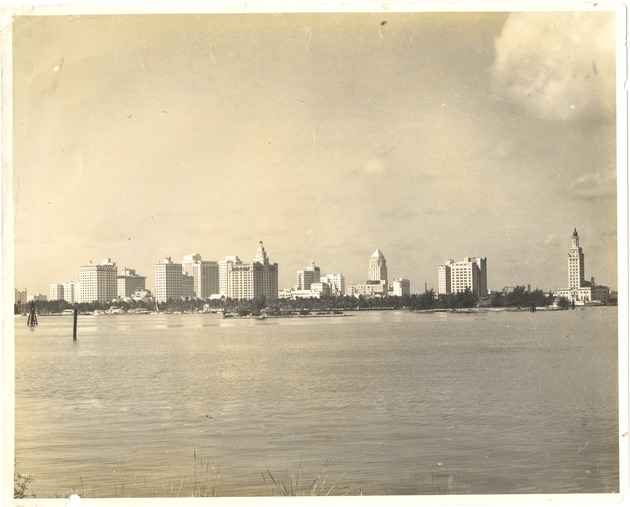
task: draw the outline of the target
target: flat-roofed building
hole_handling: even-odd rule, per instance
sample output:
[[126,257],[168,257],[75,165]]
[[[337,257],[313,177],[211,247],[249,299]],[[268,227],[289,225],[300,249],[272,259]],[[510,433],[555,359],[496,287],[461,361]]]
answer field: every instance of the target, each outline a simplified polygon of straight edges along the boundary
[[155,298],[157,302],[166,302],[170,300],[182,299],[183,291],[182,285],[183,281],[182,265],[178,263],[174,263],[170,257],[166,257],[155,265]]
[[117,294],[119,298],[125,298],[130,296],[135,292],[139,290],[144,290],[146,287],[146,277],[138,275],[134,269],[125,267],[122,274],[117,277]]
[[58,283],[52,283],[54,284],[50,284],[49,292],[49,296],[51,301],[59,301],[64,299],[64,289],[62,284]]
[[398,278],[393,281],[393,295],[398,296],[411,295],[410,286],[410,280],[403,278]]
[[345,279],[344,275],[340,274],[328,274],[320,277],[320,282],[326,283],[330,286],[332,294],[337,295],[344,295],[346,292]]
[[203,261],[201,255],[197,254],[190,254],[185,256],[182,263],[183,271],[194,278],[194,293],[195,297],[205,299],[210,297],[211,295],[220,293],[220,272],[219,263],[215,261]]
[[80,291],[78,299],[78,303],[108,302],[117,299],[117,270],[116,263],[111,260],[111,258],[106,258],[99,264],[91,264],[80,267],[79,274]]

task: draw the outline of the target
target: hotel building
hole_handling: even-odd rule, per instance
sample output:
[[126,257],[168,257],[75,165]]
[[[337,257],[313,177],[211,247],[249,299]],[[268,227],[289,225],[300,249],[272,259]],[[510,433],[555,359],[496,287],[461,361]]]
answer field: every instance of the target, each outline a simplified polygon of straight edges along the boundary
[[272,299],[278,299],[278,263],[270,263],[262,242],[260,240],[256,255],[252,263],[243,263],[238,260],[231,260],[239,257],[229,258],[222,262],[225,270],[226,297],[234,299],[251,299],[262,296]]
[[345,283],[345,279],[344,275],[340,274],[328,274],[320,277],[320,282],[330,285],[331,293],[335,295],[344,295],[346,290]]
[[214,294],[219,294],[220,286],[219,263],[215,261],[204,261],[199,254],[189,254],[184,257],[182,264],[183,273],[193,277],[193,290],[195,297],[205,299]]
[[180,299],[183,294],[182,280],[183,276],[181,264],[174,263],[170,257],[166,257],[155,265],[155,298],[157,302],[166,302],[170,299]]
[[488,293],[487,282],[487,262],[486,258],[476,258],[468,257],[461,261],[457,262],[449,259],[445,264],[438,266],[438,294],[452,294],[464,292],[467,290],[478,295],[479,298],[485,297]]
[[124,298],[129,297],[138,290],[145,290],[146,286],[146,277],[137,275],[136,270],[124,267],[123,274],[117,277],[117,294],[119,298]]
[[79,278],[80,288],[78,300],[79,303],[108,302],[117,299],[117,268],[115,263],[110,258],[106,258],[98,265],[91,264],[80,267],[79,274]]
[[411,294],[410,287],[410,280],[403,278],[398,278],[393,281],[393,290],[392,292],[394,296],[402,296]]
[[314,261],[312,261],[310,266],[309,266],[304,270],[297,271],[297,277],[296,290],[310,290],[312,283],[320,283],[320,268],[315,265]]

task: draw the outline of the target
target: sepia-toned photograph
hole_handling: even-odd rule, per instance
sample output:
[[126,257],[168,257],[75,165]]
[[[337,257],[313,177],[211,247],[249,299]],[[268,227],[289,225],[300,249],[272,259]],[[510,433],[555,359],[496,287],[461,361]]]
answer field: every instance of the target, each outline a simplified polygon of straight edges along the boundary
[[600,503],[620,503],[628,488],[627,347],[627,109],[624,92],[626,15],[620,3],[557,3],[552,10],[491,2],[480,4],[370,4],[189,6],[184,10],[25,6],[2,11],[3,505],[80,507],[165,502],[170,505],[241,498],[270,505],[281,497],[321,497],[316,502],[411,502],[514,502],[564,503],[587,494]]

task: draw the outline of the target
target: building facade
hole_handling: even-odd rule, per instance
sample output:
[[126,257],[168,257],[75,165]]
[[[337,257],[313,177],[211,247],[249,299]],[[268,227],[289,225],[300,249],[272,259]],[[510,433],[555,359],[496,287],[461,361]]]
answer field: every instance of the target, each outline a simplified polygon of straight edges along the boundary
[[14,294],[15,298],[14,300],[16,304],[26,304],[28,300],[28,298],[27,289],[21,289],[23,290],[15,289],[14,290]]
[[220,284],[219,263],[215,261],[204,261],[199,254],[190,254],[185,256],[182,262],[182,268],[185,274],[193,277],[194,293],[194,297],[205,299],[215,294],[220,294]]
[[255,257],[252,263],[244,263],[232,259],[238,259],[238,257],[224,260],[226,275],[226,297],[234,299],[251,299],[262,296],[272,299],[278,299],[278,264],[270,262],[262,242],[260,240]]
[[242,264],[242,262],[238,256],[228,256],[223,260],[218,262],[219,268],[219,294],[223,297],[228,297],[228,273],[230,270],[232,265],[238,264]]
[[50,284],[49,293],[49,297],[51,301],[59,301],[64,299],[64,288],[62,284],[56,283],[52,283],[54,284]]
[[487,262],[486,258],[478,258],[468,257],[461,261],[456,262],[452,260],[447,261],[445,264],[438,266],[438,294],[452,294],[464,292],[467,290],[475,294],[480,298],[486,297],[488,293],[487,282]]
[[340,274],[328,274],[320,277],[320,281],[329,285],[333,295],[344,295],[346,292],[345,279],[344,275]]
[[180,299],[183,294],[182,285],[183,281],[182,264],[174,263],[170,257],[166,257],[155,265],[155,298],[157,302],[166,302],[170,299]]
[[72,281],[64,282],[61,284],[62,286],[63,299],[67,302],[73,304],[79,302],[80,286],[78,282]]
[[410,286],[410,280],[403,278],[398,278],[393,281],[393,295],[398,296],[411,295]]
[[91,263],[80,268],[79,275],[80,290],[78,300],[79,303],[107,302],[117,299],[117,270],[116,263],[111,260],[111,258],[107,258],[97,265]]
[[131,296],[136,290],[145,290],[146,286],[146,277],[138,275],[134,269],[124,267],[123,274],[117,277],[117,294],[119,298],[125,298]]
[[320,283],[320,268],[315,265],[314,261],[312,261],[310,266],[303,270],[297,271],[296,290],[310,290],[312,283]]
[[387,288],[388,280],[386,260],[382,252],[378,248],[372,255],[369,262],[368,273],[368,282],[379,282],[384,283]]
[[564,297],[573,303],[580,304],[584,304],[596,302],[601,303],[607,303],[611,300],[611,295],[609,287],[596,284],[593,276],[590,281],[585,281],[585,264],[584,262],[585,256],[579,241],[579,235],[576,228],[574,228],[571,245],[568,251],[567,262],[568,288],[559,289],[556,293],[556,297]]

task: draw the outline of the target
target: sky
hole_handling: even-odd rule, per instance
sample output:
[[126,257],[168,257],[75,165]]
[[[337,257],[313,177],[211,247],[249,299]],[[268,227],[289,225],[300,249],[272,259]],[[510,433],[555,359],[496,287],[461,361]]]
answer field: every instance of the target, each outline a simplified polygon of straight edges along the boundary
[[271,261],[279,263],[280,289],[294,286],[297,271],[315,262],[324,273],[344,273],[347,284],[366,282],[369,258],[378,247],[387,259],[389,278],[407,277],[415,294],[437,286],[437,266],[452,258],[487,257],[489,289],[528,284],[548,290],[567,286],[567,253],[575,227],[585,254],[586,278],[617,288],[615,20],[612,12],[406,12],[120,15],[39,15],[34,11],[13,22],[13,191],[15,286],[48,295],[50,284],[78,279],[79,267],[109,257],[120,267],[134,268],[154,288],[154,264],[167,256],[180,263],[185,254],[198,253],[207,261],[235,255],[251,263],[261,239]]

